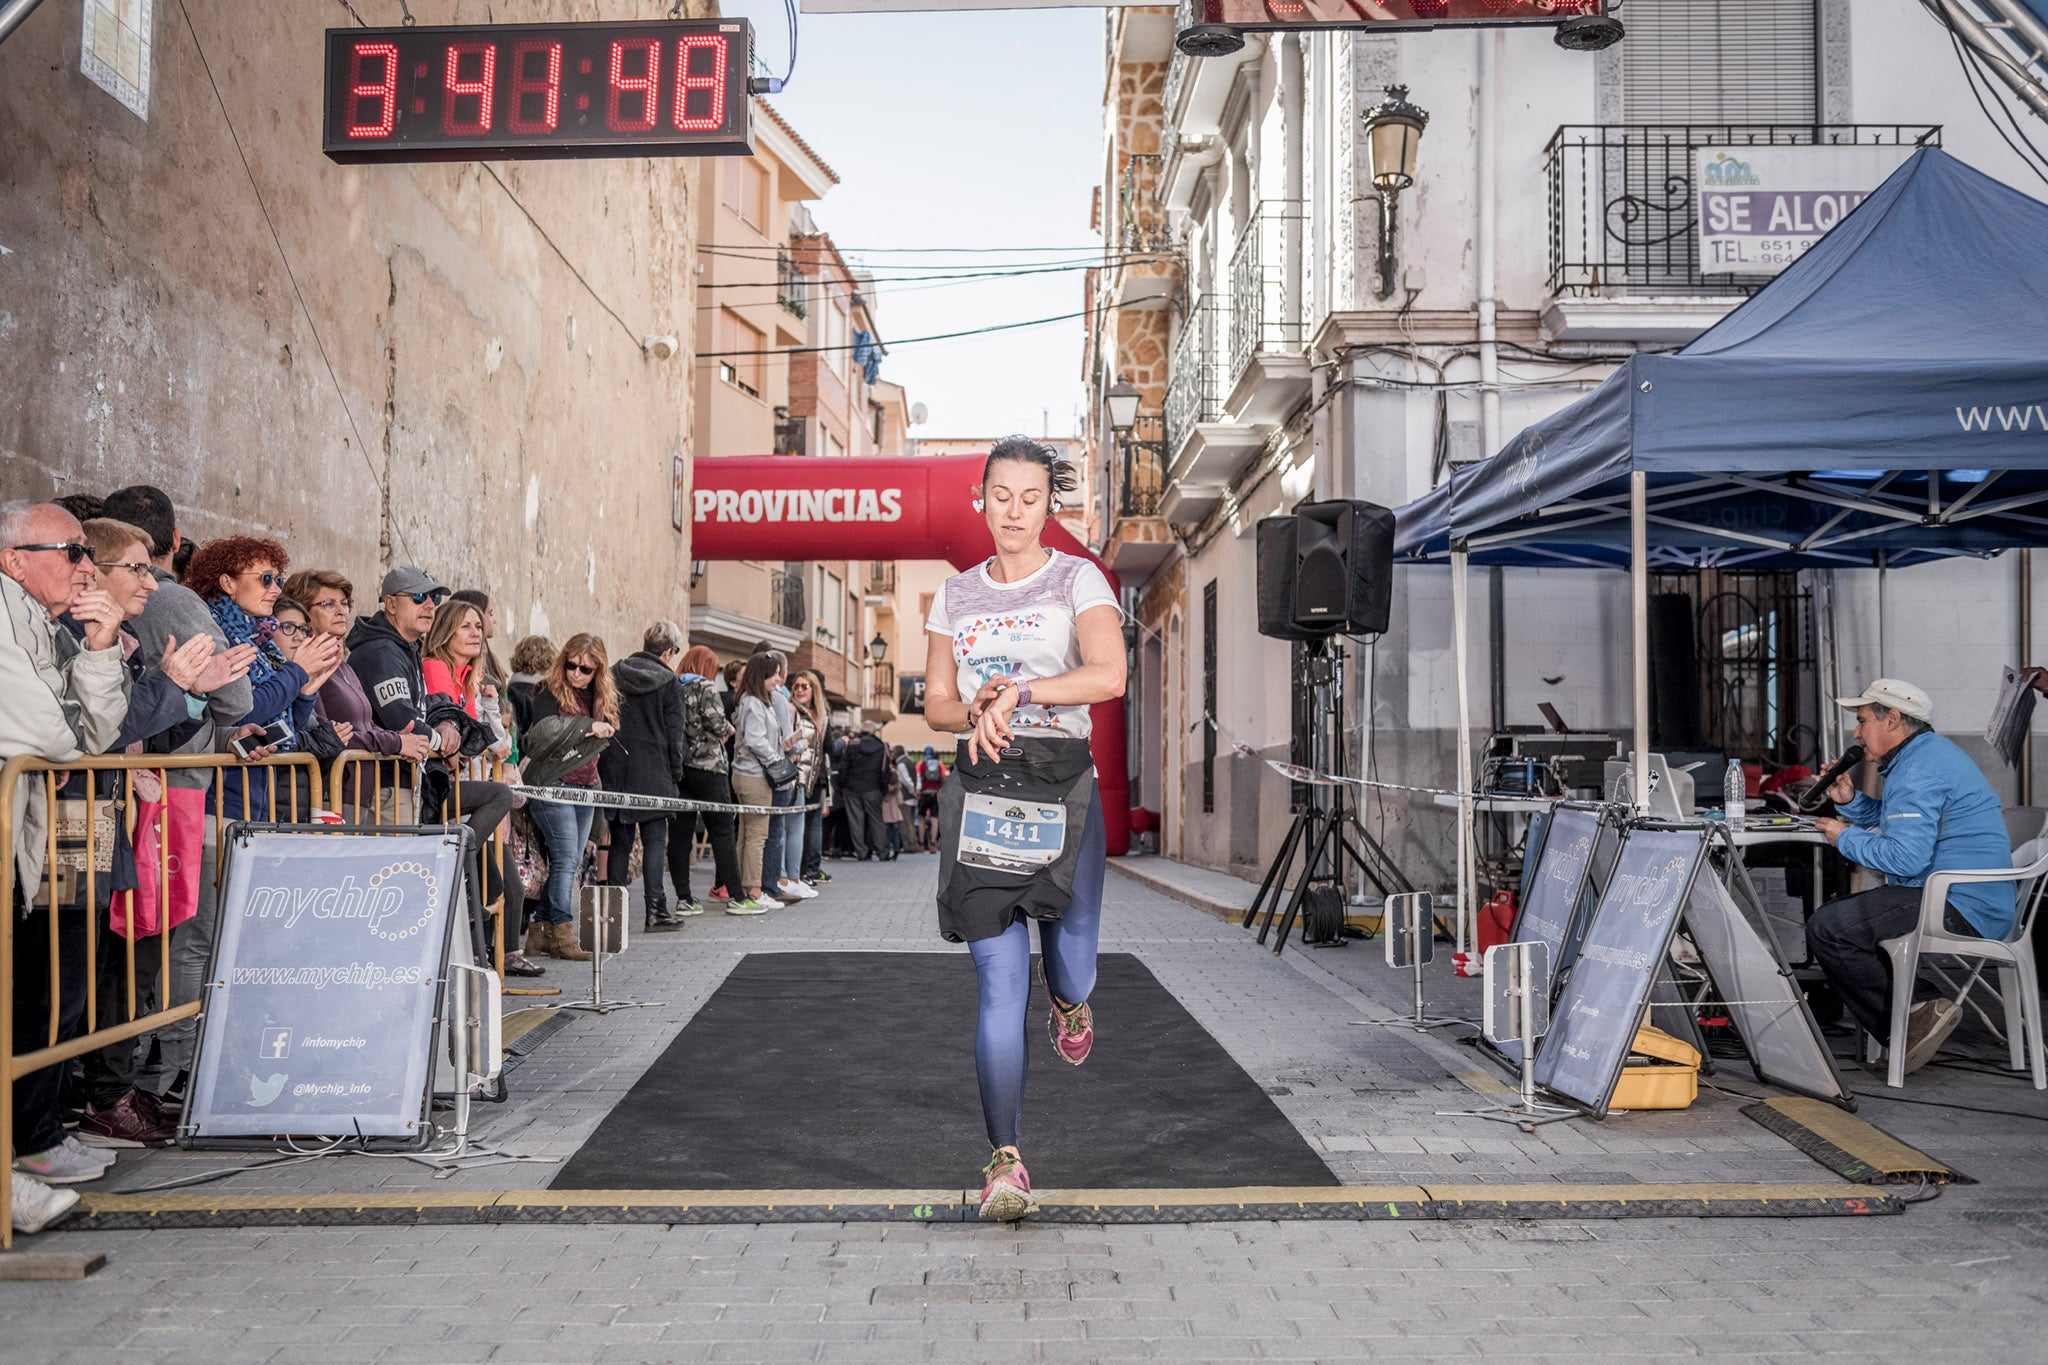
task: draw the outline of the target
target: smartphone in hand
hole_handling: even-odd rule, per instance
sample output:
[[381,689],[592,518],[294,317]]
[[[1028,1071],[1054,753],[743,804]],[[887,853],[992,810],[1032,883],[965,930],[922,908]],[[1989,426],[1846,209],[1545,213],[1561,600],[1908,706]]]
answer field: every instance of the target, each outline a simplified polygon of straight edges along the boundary
[[238,758],[248,761],[252,752],[265,747],[281,744],[290,738],[292,732],[286,723],[279,719],[265,727],[260,733],[232,739],[229,745]]

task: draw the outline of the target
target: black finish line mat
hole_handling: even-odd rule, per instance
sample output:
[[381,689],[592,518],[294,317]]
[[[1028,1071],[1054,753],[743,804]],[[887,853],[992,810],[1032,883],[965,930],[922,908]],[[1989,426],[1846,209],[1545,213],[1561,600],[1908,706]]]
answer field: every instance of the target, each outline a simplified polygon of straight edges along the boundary
[[[66,1232],[276,1226],[388,1226],[525,1224],[976,1223],[979,1189],[670,1191],[621,1189],[234,1195],[221,1193],[83,1194],[80,1209],[60,1225]],[[1241,1221],[1447,1221],[1763,1217],[1852,1217],[1903,1213],[1907,1202],[1861,1184],[1831,1182],[1808,1184],[1481,1185],[1041,1191],[1041,1206],[1023,1225],[1175,1224]]]
[[[912,1189],[975,1180],[988,1152],[975,1078],[976,977],[970,959],[958,953],[801,952],[747,954],[554,1179],[553,1190],[725,1190]],[[1058,1059],[1047,1036],[1042,985],[1035,984],[1026,1029],[1028,1068],[1022,1146],[1036,1186],[1075,1188],[1336,1186],[1336,1178],[1265,1092],[1134,956],[1104,953],[1098,963],[1095,1049],[1081,1068]]]

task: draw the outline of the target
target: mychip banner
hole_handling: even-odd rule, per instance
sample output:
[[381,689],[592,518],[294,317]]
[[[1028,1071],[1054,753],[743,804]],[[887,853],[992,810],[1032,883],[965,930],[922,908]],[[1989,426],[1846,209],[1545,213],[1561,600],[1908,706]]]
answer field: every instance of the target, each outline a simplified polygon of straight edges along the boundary
[[1918,148],[1911,145],[1762,145],[1701,147],[1694,150],[1694,185],[1700,272],[1705,275],[1771,276],[1781,272],[1846,217]]
[[184,1139],[195,1146],[212,1139],[293,1135],[425,1141],[429,1134],[426,1106],[431,1043],[458,899],[462,894],[462,834],[289,833],[238,829],[231,833],[220,898],[220,925],[205,988],[201,1030]]

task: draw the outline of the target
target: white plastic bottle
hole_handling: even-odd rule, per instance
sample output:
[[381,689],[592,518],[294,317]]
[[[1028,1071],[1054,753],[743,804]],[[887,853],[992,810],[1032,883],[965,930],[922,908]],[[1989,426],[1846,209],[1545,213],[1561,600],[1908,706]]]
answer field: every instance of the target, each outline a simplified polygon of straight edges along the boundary
[[1739,760],[1731,758],[1727,764],[1724,792],[1724,819],[1731,827],[1741,825],[1745,816],[1745,793],[1746,781],[1742,764]]

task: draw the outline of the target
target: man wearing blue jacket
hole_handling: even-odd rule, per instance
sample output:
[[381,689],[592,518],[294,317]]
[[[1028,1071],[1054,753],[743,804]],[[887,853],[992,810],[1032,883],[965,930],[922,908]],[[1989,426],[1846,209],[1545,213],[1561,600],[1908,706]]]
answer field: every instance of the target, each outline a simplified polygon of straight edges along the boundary
[[[1855,737],[1885,779],[1879,799],[1858,792],[1847,773],[1837,779],[1828,792],[1844,819],[1820,819],[1820,829],[1847,859],[1886,876],[1889,884],[1822,905],[1807,926],[1813,954],[1861,1027],[1878,1038],[1889,1036],[1891,967],[1880,943],[1910,933],[1920,919],[1921,888],[1935,872],[2010,867],[2012,853],[1997,796],[1977,767],[1955,743],[1931,731],[1931,701],[1925,692],[1908,682],[1880,678],[1858,695],[1836,703],[1857,713]],[[2015,885],[2004,883],[1963,883],[1951,888],[1943,923],[1952,934],[2001,940],[2010,936],[2015,920]],[[1911,1072],[1930,1060],[1961,1021],[1960,1005],[1915,982],[1898,984],[1920,998],[1911,1011],[1904,1068]]]

